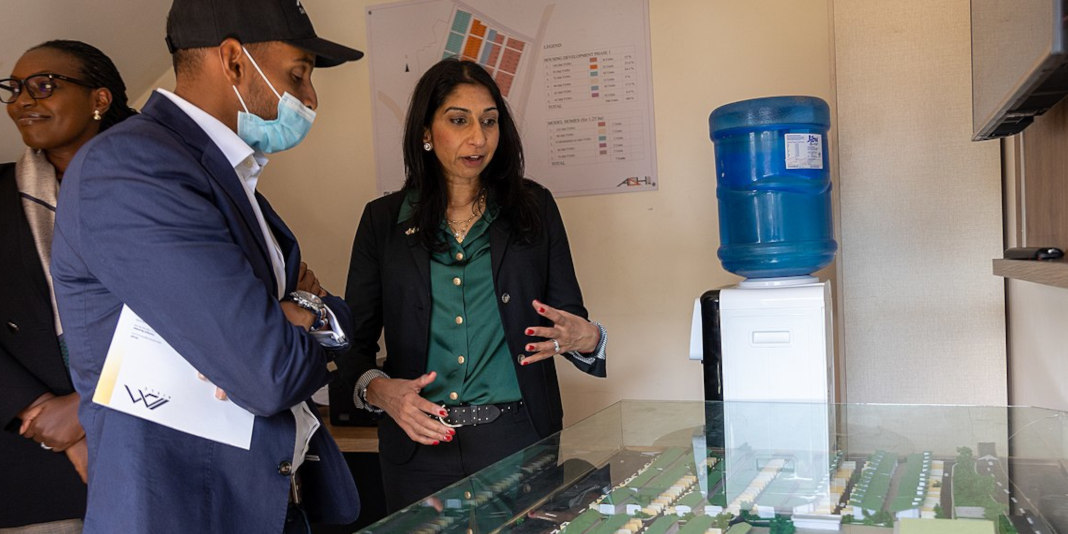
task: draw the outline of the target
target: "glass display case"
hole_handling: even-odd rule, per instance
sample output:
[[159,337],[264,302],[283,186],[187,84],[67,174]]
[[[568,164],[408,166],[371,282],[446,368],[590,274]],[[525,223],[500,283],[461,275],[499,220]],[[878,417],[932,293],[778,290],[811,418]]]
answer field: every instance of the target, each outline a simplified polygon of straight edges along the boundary
[[778,533],[827,531],[864,532],[891,527],[900,532],[1068,533],[1068,471],[1066,467],[1066,413],[1036,408],[912,405],[847,405],[783,403],[622,401],[482,471],[364,529],[369,533],[592,533],[676,534],[760,531]]

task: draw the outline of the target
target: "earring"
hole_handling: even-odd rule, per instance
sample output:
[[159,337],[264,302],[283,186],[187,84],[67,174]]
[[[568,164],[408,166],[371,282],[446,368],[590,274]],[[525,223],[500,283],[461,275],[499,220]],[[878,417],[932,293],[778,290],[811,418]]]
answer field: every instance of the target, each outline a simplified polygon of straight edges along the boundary
[[433,146],[429,141],[425,141],[423,145],[423,149],[428,152],[432,150]]
[[93,119],[99,122],[102,118],[99,108],[93,111]]

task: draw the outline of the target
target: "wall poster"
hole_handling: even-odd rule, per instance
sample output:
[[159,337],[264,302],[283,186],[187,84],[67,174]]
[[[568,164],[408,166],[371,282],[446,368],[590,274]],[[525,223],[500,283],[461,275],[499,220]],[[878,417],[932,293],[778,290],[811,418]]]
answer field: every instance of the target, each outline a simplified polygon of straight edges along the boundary
[[443,57],[457,56],[479,62],[494,77],[515,116],[524,144],[527,175],[561,196],[656,190],[657,185],[648,10],[648,0],[464,0],[408,0],[368,8],[368,56],[370,64],[377,177],[379,192],[398,191],[404,180],[401,138],[410,94],[422,73]]

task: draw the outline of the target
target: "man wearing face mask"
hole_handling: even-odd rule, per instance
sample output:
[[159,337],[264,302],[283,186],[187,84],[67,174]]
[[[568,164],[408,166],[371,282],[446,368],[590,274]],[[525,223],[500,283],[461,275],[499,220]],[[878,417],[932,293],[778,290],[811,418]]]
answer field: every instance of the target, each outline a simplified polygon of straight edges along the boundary
[[[362,57],[362,52],[318,38],[298,0],[174,0],[167,23],[167,43],[173,56],[177,84],[173,93],[157,89],[138,117],[121,123],[82,148],[68,168],[56,218],[52,273],[66,332],[75,387],[81,395],[80,417],[89,443],[89,493],[84,532],[309,532],[309,522],[348,523],[357,517],[360,499],[343,458],[306,400],[331,379],[333,353],[344,348],[350,325],[346,303],[325,291],[302,264],[296,239],[255,188],[268,154],[292,148],[306,136],[318,104],[311,80],[313,68],[333,66]],[[249,451],[205,439],[97,405],[92,400],[121,308],[127,305],[218,389],[219,402],[232,402],[256,415]]]

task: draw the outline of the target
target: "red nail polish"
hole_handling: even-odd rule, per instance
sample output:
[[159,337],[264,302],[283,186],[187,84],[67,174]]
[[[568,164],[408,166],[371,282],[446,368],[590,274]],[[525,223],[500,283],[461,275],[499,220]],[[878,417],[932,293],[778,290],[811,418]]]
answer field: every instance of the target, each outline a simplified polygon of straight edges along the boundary
[[534,351],[534,346],[528,344],[525,348],[526,351],[530,352]]
[[525,332],[526,335],[533,335],[533,330],[531,329],[527,329]]
[[446,435],[443,439],[448,442],[451,442],[453,438],[452,437],[451,435]]
[[442,410],[440,412],[439,410],[439,415],[443,417],[444,417],[448,415],[446,411]]
[[456,432],[455,429],[449,428],[447,431],[450,436],[455,435]]
[[544,313],[546,310],[546,308],[542,307],[540,309],[539,307],[539,312],[542,313]]
[[522,366],[526,366],[529,362],[528,361],[524,359],[521,363]]
[[436,440],[432,442],[432,445],[436,446],[437,444],[438,446],[440,442]]

